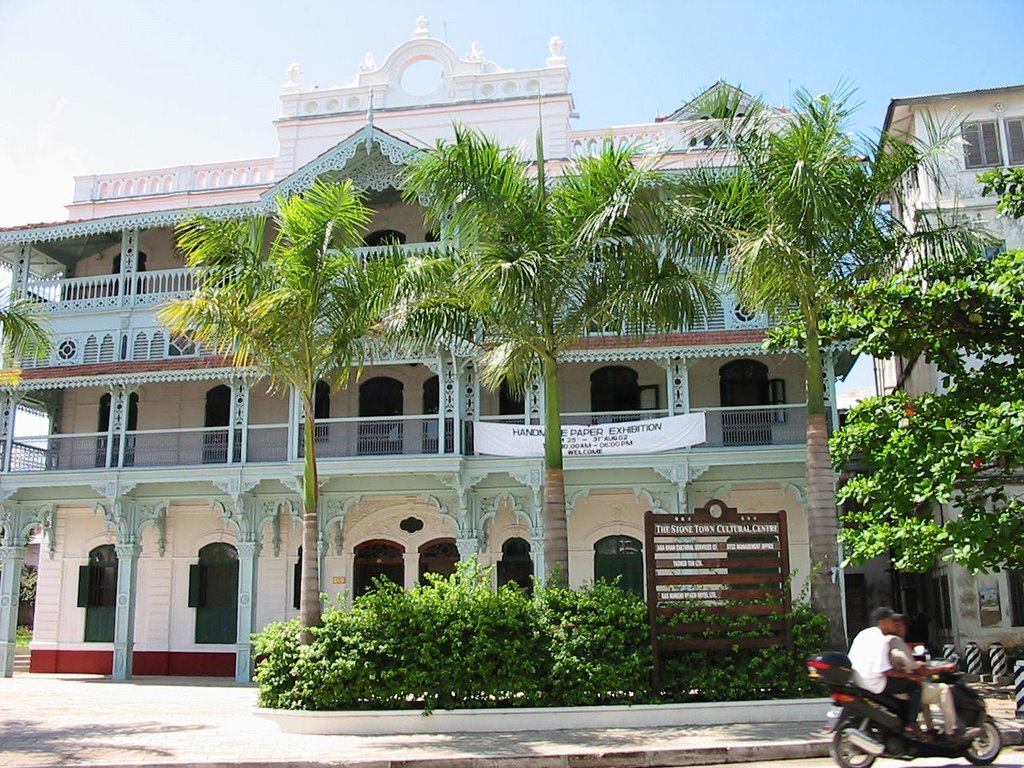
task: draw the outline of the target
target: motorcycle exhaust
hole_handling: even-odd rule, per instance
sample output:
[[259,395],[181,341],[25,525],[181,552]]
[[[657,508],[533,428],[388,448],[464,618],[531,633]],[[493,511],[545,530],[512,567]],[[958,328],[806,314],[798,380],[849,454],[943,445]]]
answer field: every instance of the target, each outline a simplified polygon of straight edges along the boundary
[[873,756],[880,756],[885,750],[885,746],[862,731],[854,729],[849,729],[846,735],[850,743],[863,752]]

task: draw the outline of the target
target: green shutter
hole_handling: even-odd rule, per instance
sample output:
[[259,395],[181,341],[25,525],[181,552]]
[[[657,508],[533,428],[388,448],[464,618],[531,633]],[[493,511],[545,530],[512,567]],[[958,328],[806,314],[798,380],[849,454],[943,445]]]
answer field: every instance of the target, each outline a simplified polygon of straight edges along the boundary
[[195,608],[200,606],[200,591],[202,566],[198,564],[190,564],[189,579],[188,607]]
[[89,595],[90,569],[90,565],[84,565],[79,567],[78,595],[77,602],[77,606],[83,608],[89,607]]

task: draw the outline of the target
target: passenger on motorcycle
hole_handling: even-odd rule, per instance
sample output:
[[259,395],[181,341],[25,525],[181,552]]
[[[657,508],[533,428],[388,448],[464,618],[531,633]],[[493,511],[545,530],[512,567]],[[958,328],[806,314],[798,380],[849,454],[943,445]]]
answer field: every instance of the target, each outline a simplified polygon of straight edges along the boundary
[[936,672],[955,669],[956,664],[936,665],[929,665],[915,659],[913,653],[905,641],[909,625],[908,617],[904,614],[895,614],[892,618],[897,632],[887,637],[890,644],[890,660],[893,668],[899,671],[917,675],[921,681],[921,718],[929,732],[934,732],[930,708],[931,704],[938,704],[942,713],[944,730],[946,739],[951,741],[956,737],[957,717],[952,693],[948,684],[927,681],[926,677]]
[[848,654],[853,671],[854,681],[858,686],[873,693],[887,695],[908,694],[908,700],[905,718],[905,729],[914,735],[920,734],[916,722],[920,709],[922,692],[919,674],[899,671],[893,667],[890,656],[890,643],[887,636],[897,634],[896,623],[892,617],[896,614],[890,607],[878,607],[871,613],[872,626],[865,628],[855,637]]

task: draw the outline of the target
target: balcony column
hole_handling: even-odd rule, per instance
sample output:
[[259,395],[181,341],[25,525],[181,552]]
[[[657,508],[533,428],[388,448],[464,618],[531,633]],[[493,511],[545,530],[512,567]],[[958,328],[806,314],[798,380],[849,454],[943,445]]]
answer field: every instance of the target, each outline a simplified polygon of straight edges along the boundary
[[255,624],[258,561],[261,545],[258,540],[236,542],[236,548],[239,559],[239,586],[237,620],[236,671],[235,676],[236,682],[251,682],[253,673],[252,634]]
[[31,242],[18,244],[15,266],[12,277],[12,292],[16,295],[22,294],[25,290],[31,275],[30,271],[32,254],[33,247]]
[[251,385],[249,380],[242,378],[234,378],[230,383],[232,400],[231,413],[231,427],[228,434],[228,464],[235,463],[235,456],[238,455],[238,463],[246,463],[247,457],[249,409]]
[[138,245],[139,239],[139,229],[136,228],[122,230],[120,261],[120,281],[122,288],[122,306],[130,306],[134,304],[137,290],[135,276],[137,272]]
[[[462,368],[461,387],[461,430],[464,435],[469,435],[470,425],[477,417],[479,413],[479,398],[478,383],[473,360],[467,360]],[[472,449],[472,441],[467,440],[463,447],[463,454]]]
[[[442,454],[454,452],[458,454],[459,438],[458,431],[455,427],[458,422],[458,368],[453,354],[449,352],[441,352],[439,356],[439,387],[440,403],[438,418],[438,453]],[[452,443],[448,444],[449,425],[451,425]]]
[[[128,412],[130,408],[130,398],[133,390],[123,384],[110,386],[111,400],[110,420],[108,425],[107,466],[125,467],[125,455],[127,439]],[[113,451],[116,444],[117,452],[115,457]]]
[[836,379],[834,353],[831,349],[823,354],[823,364],[825,380],[825,399],[829,407],[830,425],[830,432],[838,429],[839,423],[838,407],[836,389]]
[[676,357],[663,360],[662,365],[666,370],[666,387],[669,394],[668,401],[668,415],[671,416],[687,414],[690,410],[688,372],[690,363],[685,357]]
[[542,424],[544,420],[545,405],[546,393],[544,381],[542,376],[536,375],[531,380],[526,388],[525,397],[525,424]]
[[2,472],[6,473],[11,471],[17,404],[17,400],[11,391],[0,392],[0,435],[3,441],[2,453]]
[[288,446],[287,453],[287,460],[294,461],[300,458],[301,429],[304,423],[304,413],[300,396],[295,389],[289,389],[290,397],[289,419],[287,433]]
[[[26,546],[0,546],[0,677],[12,677],[13,673],[16,644],[16,633],[20,596],[20,588],[22,569],[27,550]],[[6,531],[5,536],[8,541],[14,540],[13,531]]]
[[[138,559],[143,548],[134,539],[133,535],[120,536],[115,548],[118,559],[115,607],[114,648],[112,678],[116,680],[127,680],[132,678],[133,666],[134,638]],[[134,502],[122,501],[121,505]]]

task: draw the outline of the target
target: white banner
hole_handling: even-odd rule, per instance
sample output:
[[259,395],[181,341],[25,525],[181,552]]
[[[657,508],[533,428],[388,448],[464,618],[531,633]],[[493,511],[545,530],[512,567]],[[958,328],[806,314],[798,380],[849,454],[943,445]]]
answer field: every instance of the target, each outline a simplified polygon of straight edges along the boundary
[[[562,425],[563,456],[576,456],[653,453],[695,445],[706,441],[705,414],[701,412],[666,418],[586,426],[574,425]],[[474,421],[474,447],[477,453],[502,456],[519,457],[543,456],[545,427],[536,425],[508,424]]]

